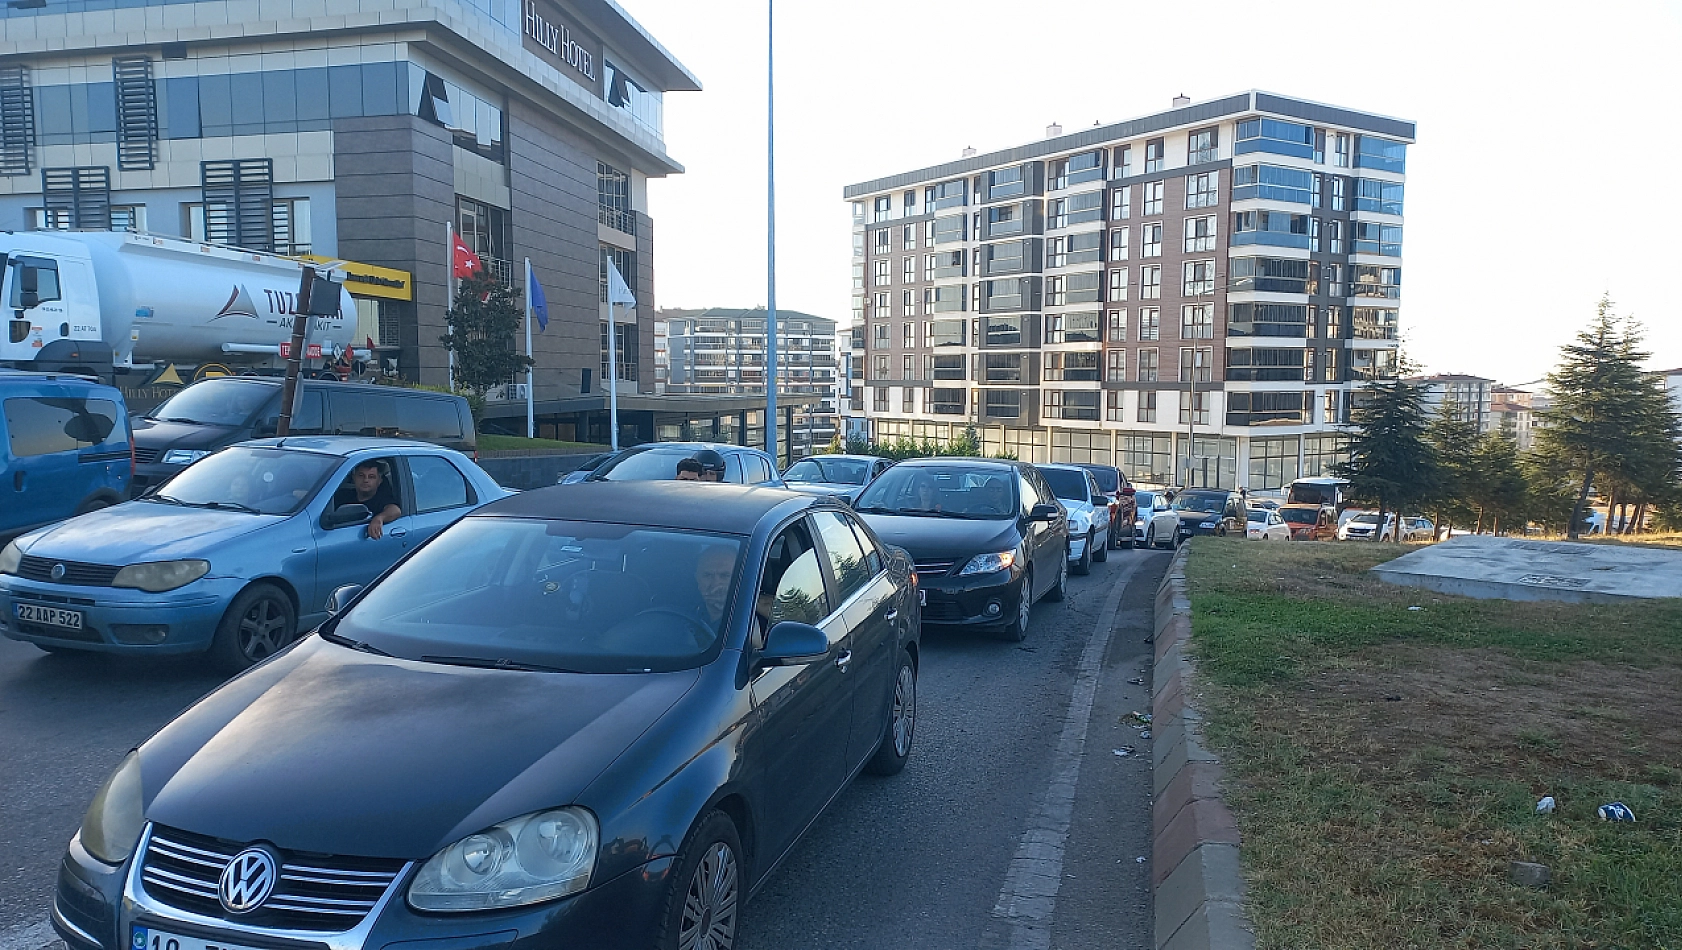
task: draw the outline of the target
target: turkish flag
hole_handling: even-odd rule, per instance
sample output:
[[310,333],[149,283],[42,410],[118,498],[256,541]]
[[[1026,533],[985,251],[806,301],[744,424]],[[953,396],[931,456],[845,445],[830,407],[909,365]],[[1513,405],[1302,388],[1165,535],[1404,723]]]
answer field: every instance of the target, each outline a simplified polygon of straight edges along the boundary
[[458,233],[453,236],[452,267],[452,276],[456,278],[466,278],[483,269],[483,264],[479,256],[462,241]]

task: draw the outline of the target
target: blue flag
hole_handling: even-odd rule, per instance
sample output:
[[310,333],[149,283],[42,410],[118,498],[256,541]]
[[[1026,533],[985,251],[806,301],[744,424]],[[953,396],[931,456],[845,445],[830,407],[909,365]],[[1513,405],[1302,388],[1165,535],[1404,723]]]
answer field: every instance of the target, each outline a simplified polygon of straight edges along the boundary
[[530,286],[528,290],[532,314],[536,317],[540,332],[546,330],[548,318],[546,299],[542,288],[535,275],[535,271],[531,271]]

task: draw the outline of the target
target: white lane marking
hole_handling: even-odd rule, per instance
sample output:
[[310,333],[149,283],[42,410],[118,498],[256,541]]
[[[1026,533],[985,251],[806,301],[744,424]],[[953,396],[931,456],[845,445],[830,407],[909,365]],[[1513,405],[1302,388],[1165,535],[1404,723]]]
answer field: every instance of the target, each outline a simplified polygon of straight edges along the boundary
[[50,922],[44,920],[34,924],[17,925],[0,932],[0,950],[40,950],[59,939]]
[[1114,581],[1092,635],[1081,655],[1060,736],[1053,754],[1050,784],[1031,816],[1014,855],[979,946],[985,950],[1049,950],[1053,910],[1063,874],[1063,862],[1089,722],[1104,655],[1112,635],[1121,597],[1141,558],[1134,558]]

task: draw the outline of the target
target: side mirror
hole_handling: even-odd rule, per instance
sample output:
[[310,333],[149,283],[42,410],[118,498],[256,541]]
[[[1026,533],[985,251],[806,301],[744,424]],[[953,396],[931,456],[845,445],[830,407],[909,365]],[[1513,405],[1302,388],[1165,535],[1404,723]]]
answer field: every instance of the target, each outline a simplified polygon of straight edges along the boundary
[[39,292],[39,270],[36,266],[24,265],[19,268],[19,293],[20,303],[23,309],[32,309],[41,303]]
[[787,666],[806,665],[824,659],[829,655],[830,647],[828,636],[818,627],[793,621],[781,621],[772,627],[768,634],[765,647],[759,652],[758,663],[767,666]]
[[322,527],[329,530],[346,526],[366,523],[372,519],[372,512],[364,504],[348,504],[324,513],[322,519]]
[[327,613],[331,616],[337,614],[364,589],[364,585],[351,584],[341,586],[332,591],[327,600],[325,606]]
[[1049,522],[1056,521],[1060,515],[1058,506],[1048,503],[1041,503],[1034,506],[1029,512],[1028,520]]

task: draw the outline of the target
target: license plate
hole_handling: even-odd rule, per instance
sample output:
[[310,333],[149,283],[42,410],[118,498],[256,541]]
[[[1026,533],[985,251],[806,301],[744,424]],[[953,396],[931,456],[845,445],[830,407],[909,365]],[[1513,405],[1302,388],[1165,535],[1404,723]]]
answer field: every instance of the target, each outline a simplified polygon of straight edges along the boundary
[[214,942],[136,925],[133,929],[131,944],[131,950],[254,950],[256,949],[218,941]]
[[14,603],[15,615],[19,621],[29,622],[79,631],[83,626],[83,616],[81,612],[62,608],[22,603]]
[[919,606],[926,606],[927,600],[927,590],[919,589],[918,593],[919,597]]

